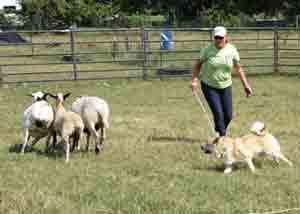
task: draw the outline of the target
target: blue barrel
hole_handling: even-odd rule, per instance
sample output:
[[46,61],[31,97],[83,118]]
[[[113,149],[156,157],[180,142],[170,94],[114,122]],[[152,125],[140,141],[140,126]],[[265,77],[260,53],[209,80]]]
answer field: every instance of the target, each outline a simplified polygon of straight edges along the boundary
[[173,36],[171,31],[165,30],[160,33],[160,41],[161,41],[160,45],[160,49],[163,50],[174,50]]

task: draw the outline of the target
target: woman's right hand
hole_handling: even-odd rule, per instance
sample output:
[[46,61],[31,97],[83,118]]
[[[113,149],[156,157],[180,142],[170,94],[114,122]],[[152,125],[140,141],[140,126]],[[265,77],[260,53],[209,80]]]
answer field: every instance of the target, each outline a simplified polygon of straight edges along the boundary
[[197,90],[198,86],[198,78],[193,78],[192,81],[191,85],[192,89],[192,93],[195,94]]

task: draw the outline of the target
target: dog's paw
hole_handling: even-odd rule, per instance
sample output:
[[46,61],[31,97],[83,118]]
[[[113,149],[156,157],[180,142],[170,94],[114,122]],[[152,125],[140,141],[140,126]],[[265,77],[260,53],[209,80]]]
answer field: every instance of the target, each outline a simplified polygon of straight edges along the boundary
[[232,172],[232,168],[227,168],[224,170],[224,174],[228,174]]

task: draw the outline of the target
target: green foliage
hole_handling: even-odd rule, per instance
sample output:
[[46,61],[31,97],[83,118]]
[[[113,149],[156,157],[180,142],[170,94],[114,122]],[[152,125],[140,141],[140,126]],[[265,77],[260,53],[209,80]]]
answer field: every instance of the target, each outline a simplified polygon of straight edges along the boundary
[[136,14],[136,15],[127,16],[128,20],[128,23],[129,27],[134,27],[143,26],[145,23],[145,16]]
[[6,25],[4,26],[11,24],[11,21],[5,16],[4,12],[1,11],[0,14],[0,25],[3,25],[1,26]]
[[161,26],[166,22],[166,18],[164,16],[160,15],[155,16],[151,16],[143,14],[134,14],[136,15],[126,16],[126,18],[128,21],[128,27],[139,27],[143,26],[147,27],[156,26]]
[[205,17],[202,21],[202,24],[205,25],[211,26],[222,25],[226,26],[235,27],[241,26],[241,20],[239,16],[226,13],[226,11],[222,9],[214,8],[212,8],[207,10],[204,16]]
[[112,17],[119,11],[119,5],[115,3],[111,2],[106,3],[96,2],[93,0],[59,0],[55,1],[51,0],[20,0],[22,7],[22,14],[23,20],[27,23],[31,24],[37,29],[49,29],[56,28],[60,26],[69,26],[74,23],[79,25],[90,26],[96,26],[102,23],[106,20]]
[[[152,24],[146,16],[156,15],[159,14],[168,18],[168,24],[175,26],[179,26],[181,22],[194,21],[196,17],[200,17],[201,25],[211,25],[218,23],[230,26],[241,26],[245,20],[242,14],[246,14],[252,16],[258,14],[264,14],[264,15],[278,18],[281,14],[293,21],[296,14],[299,13],[300,5],[299,0],[274,0],[258,1],[252,4],[245,0],[230,0],[226,1],[216,0],[212,1],[206,0],[184,0],[180,1],[172,0],[167,0],[163,1],[159,0],[87,0],[19,0],[22,6],[22,16],[24,21],[30,25],[34,24],[34,28],[54,28],[58,26],[65,25],[69,26],[73,23],[83,26],[102,26],[109,22],[115,22],[114,17],[123,15],[128,17],[128,26],[151,26]],[[158,23],[153,24],[158,26]]]

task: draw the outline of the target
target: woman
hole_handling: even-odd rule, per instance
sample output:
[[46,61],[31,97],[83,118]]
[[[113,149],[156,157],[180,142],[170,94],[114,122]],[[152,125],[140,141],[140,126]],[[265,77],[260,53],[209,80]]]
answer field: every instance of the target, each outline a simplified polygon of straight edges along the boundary
[[247,97],[251,96],[252,92],[251,86],[247,80],[240,62],[239,54],[236,48],[231,44],[228,41],[226,28],[219,26],[214,28],[214,42],[209,44],[208,46],[201,51],[200,59],[195,62],[192,69],[192,90],[194,94],[198,86],[198,74],[200,77],[202,91],[213,114],[215,126],[215,131],[221,136],[225,136],[227,127],[232,119],[232,82],[231,71],[233,70],[237,71],[242,82]]

